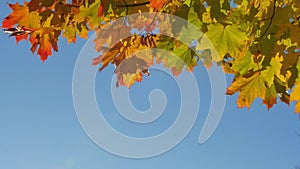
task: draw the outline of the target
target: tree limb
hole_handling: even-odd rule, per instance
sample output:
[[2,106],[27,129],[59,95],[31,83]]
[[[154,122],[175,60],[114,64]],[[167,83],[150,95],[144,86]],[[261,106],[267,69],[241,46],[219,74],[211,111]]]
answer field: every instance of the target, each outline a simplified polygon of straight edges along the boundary
[[125,4],[127,3],[123,4],[117,4],[116,7],[127,7],[125,8],[131,7],[142,6],[146,5],[150,3],[149,1],[140,3],[132,4]]

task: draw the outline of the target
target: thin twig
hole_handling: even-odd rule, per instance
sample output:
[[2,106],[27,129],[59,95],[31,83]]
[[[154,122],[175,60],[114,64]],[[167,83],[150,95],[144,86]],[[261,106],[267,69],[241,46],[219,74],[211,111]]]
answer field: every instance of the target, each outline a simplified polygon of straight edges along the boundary
[[272,18],[270,17],[268,18],[267,18],[259,20],[259,21],[263,21],[270,20]]
[[146,32],[147,36],[149,34],[148,31],[150,27],[151,27],[155,20],[156,20],[157,16],[158,13],[156,11],[155,15],[152,20],[151,23],[140,31],[139,31],[138,35],[141,35]]
[[156,19],[157,18],[157,14],[159,13],[156,12],[154,17],[153,18],[152,22],[148,25],[147,30],[149,30],[149,29],[152,25]]
[[275,16],[276,5],[276,1],[278,0],[274,0],[273,9],[272,15],[271,15],[269,24],[264,32],[261,36],[260,39],[262,39],[266,34],[270,28],[272,24],[274,16]]
[[[124,3],[126,8],[126,17],[128,14],[128,5],[126,1],[127,0],[123,0]],[[118,5],[117,6],[118,8]]]

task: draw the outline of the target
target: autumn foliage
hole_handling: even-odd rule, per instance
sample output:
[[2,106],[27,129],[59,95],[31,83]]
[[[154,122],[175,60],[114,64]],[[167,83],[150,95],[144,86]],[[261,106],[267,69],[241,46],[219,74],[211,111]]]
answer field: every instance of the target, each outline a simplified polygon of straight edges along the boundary
[[[16,33],[10,35],[16,37],[17,43],[21,40],[27,40],[32,44],[31,51],[38,54],[43,62],[55,51],[58,51],[57,41],[60,36],[67,39],[68,43],[75,43],[78,37],[87,39],[89,32],[96,30],[95,48],[99,53],[91,63],[95,65],[100,65],[102,70],[111,63],[116,66],[115,72],[118,78],[118,85],[130,86],[136,81],[140,82],[144,75],[149,75],[149,69],[153,63],[161,63],[172,70],[173,74],[177,76],[185,69],[192,71],[194,67],[201,63],[208,68],[214,63],[222,66],[225,72],[236,75],[233,82],[227,89],[226,94],[231,95],[238,93],[237,107],[250,107],[255,98],[260,98],[269,110],[277,102],[277,98],[288,104],[292,101],[296,101],[296,112],[300,113],[300,61],[299,57],[300,47],[300,2],[296,0],[237,0],[231,1],[225,0],[221,1],[213,0],[152,0],[148,1],[116,0],[33,0],[29,2],[8,4],[12,11],[2,22],[2,28],[18,28]],[[191,32],[188,25],[175,23],[173,17],[167,17],[163,14],[168,14],[179,17],[194,25],[201,33]],[[175,54],[179,58],[154,50],[149,51],[145,54],[138,54],[137,51],[145,50],[154,48],[161,49]],[[202,42],[204,37],[209,40],[214,49]],[[122,17],[126,17],[121,23],[118,19]]]

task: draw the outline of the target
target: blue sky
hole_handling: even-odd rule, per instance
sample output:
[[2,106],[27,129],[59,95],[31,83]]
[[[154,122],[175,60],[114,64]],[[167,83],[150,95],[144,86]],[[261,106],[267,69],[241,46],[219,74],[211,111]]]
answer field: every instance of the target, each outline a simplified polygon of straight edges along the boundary
[[[115,169],[119,168],[130,169],[136,169],[140,168],[151,169],[155,168],[160,169],[168,168],[181,169],[215,169],[220,168],[241,169],[264,169],[268,168],[277,169],[291,169],[300,164],[300,137],[296,134],[300,129],[300,119],[294,113],[294,104],[289,107],[281,102],[269,111],[261,104],[261,100],[256,100],[250,109],[237,109],[235,103],[237,95],[227,97],[226,105],[222,120],[213,136],[204,144],[198,144],[198,137],[209,108],[210,98],[208,76],[204,67],[198,66],[195,70],[201,96],[200,111],[196,122],[190,133],[181,143],[171,150],[159,156],[145,159],[132,159],[116,156],[105,151],[91,141],[81,127],[75,113],[72,96],[72,79],[75,63],[80,51],[86,40],[79,40],[74,44],[67,45],[65,38],[59,41],[59,52],[50,57],[45,63],[41,63],[38,56],[31,54],[29,43],[24,41],[17,45],[14,39],[0,33],[1,50],[0,75],[1,79],[0,88],[0,168],[11,169]],[[96,84],[96,95],[105,117],[118,130],[125,133],[145,136],[162,131],[168,127],[176,117],[176,111],[179,101],[178,89],[174,83],[173,78],[155,71],[151,72],[151,77],[136,85],[131,88],[130,95],[133,103],[137,109],[144,110],[149,107],[148,96],[151,90],[157,88],[164,90],[169,101],[164,115],[162,116],[164,123],[153,124],[154,126],[147,127],[124,121],[112,105],[112,100],[107,94],[114,67],[110,67],[97,75]],[[1,1],[0,6],[2,19],[10,12],[5,2]],[[232,80],[232,76],[227,76],[228,84]]]

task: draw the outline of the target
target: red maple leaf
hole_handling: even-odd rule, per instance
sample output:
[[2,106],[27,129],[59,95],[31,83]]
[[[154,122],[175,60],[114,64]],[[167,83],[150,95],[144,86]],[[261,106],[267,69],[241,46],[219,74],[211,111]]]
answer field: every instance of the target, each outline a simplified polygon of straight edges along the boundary
[[21,35],[16,36],[16,43],[18,43],[22,40],[25,39],[23,40],[28,40],[28,34],[26,33]]

